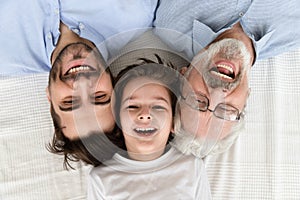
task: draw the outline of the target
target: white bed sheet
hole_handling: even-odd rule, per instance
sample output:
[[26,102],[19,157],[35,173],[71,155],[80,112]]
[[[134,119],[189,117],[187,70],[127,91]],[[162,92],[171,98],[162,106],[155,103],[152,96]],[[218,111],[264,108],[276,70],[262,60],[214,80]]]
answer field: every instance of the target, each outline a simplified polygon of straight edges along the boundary
[[51,139],[53,133],[53,129],[45,90],[48,78],[48,73],[11,78],[0,77],[0,82],[0,200],[42,200],[79,199],[86,199],[86,182],[85,178],[89,167],[83,166],[81,163],[75,164],[76,170],[68,171],[63,169],[63,161],[62,157],[50,153],[46,150],[46,146]]
[[300,66],[300,50],[283,54],[267,60],[257,62],[251,71],[250,80],[251,94],[249,98],[247,106],[246,125],[246,130],[241,133],[237,142],[226,152],[222,154],[208,158],[206,164],[209,178],[214,199],[262,199],[266,200],[271,199],[300,199]]
[[[246,125],[246,130],[242,132],[236,144],[225,153],[207,158],[206,163],[207,171],[211,186],[213,199],[300,199],[300,87],[300,50],[283,54],[267,60],[257,62],[251,71],[250,85],[252,90],[247,106]],[[45,89],[47,84],[48,74],[39,74],[20,77],[10,78],[0,77],[0,200],[21,200],[47,199],[51,200],[70,199],[86,199],[86,175],[90,168],[80,163],[76,164],[76,170],[68,171],[64,170],[62,157],[49,153],[44,146],[51,140],[53,130],[48,104],[45,93]]]

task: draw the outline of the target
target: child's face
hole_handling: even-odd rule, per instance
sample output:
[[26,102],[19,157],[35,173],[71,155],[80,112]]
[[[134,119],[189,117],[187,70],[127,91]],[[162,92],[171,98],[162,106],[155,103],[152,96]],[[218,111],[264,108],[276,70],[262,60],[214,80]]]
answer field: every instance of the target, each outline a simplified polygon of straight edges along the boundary
[[171,99],[170,95],[165,87],[157,81],[148,79],[142,77],[129,81],[124,89],[121,102],[120,117],[121,125],[125,140],[125,142],[129,156],[133,159],[140,160],[152,160],[160,156],[163,152],[165,148],[170,132],[173,131],[173,123]]

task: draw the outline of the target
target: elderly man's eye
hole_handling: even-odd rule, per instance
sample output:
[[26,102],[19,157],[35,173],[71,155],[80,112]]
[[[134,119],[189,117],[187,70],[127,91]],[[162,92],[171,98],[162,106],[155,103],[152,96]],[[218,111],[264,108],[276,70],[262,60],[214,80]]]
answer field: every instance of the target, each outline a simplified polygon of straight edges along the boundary
[[198,99],[196,100],[198,104],[201,104],[205,105],[206,103],[206,101],[200,100]]
[[224,103],[220,104],[219,104],[217,108],[220,110],[221,110],[225,113],[226,112],[228,114],[235,114],[239,112],[238,109],[228,104],[222,104]]
[[205,109],[207,106],[207,102],[202,100],[197,100],[198,107],[201,109]]

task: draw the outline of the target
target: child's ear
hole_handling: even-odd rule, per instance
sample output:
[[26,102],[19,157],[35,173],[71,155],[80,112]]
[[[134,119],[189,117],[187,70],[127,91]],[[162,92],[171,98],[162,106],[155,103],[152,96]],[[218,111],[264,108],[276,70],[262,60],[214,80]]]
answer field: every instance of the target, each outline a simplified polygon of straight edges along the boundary
[[175,134],[174,127],[173,128],[172,126],[171,133]]
[[172,125],[170,132],[174,134],[175,133],[174,128],[174,118],[173,116]]

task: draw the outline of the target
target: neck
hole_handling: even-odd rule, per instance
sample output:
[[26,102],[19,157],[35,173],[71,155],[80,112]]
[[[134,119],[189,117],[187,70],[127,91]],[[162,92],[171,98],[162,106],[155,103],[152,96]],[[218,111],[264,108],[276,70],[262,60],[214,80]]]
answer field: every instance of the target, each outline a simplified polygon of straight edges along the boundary
[[149,161],[154,160],[158,158],[164,154],[167,149],[164,149],[154,152],[146,154],[141,153],[137,153],[131,152],[128,151],[128,157],[133,160],[142,161]]
[[250,53],[251,57],[251,63],[253,64],[255,60],[255,51],[254,46],[252,42],[252,41],[244,31],[240,23],[238,22],[230,29],[225,31],[218,36],[212,43],[213,43],[226,38],[231,38],[236,39],[244,43],[246,47]]
[[72,31],[64,24],[61,21],[60,26],[60,36],[57,44],[51,56],[51,64],[53,64],[56,58],[62,49],[66,46],[72,43],[82,42],[92,47],[96,46],[90,41],[86,39],[80,37]]

